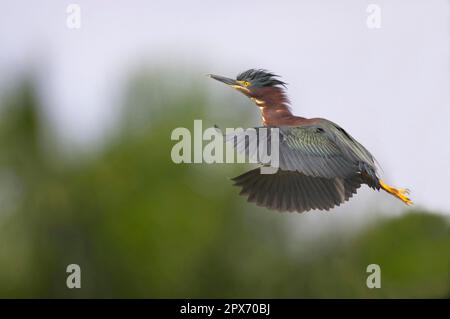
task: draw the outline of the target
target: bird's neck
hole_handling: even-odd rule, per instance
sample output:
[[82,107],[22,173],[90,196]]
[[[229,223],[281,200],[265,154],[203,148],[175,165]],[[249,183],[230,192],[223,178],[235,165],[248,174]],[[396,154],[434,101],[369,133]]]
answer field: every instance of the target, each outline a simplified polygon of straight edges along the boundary
[[275,107],[269,106],[260,106],[260,108],[263,124],[266,126],[272,126],[289,125],[293,123],[297,117],[292,114],[289,108],[279,106]]
[[289,101],[287,97],[282,89],[277,87],[270,88],[264,88],[264,91],[261,90],[257,96],[251,98],[260,109],[262,117],[263,124],[266,126],[297,125],[300,121],[304,120],[304,118],[293,115],[290,109],[289,105]]

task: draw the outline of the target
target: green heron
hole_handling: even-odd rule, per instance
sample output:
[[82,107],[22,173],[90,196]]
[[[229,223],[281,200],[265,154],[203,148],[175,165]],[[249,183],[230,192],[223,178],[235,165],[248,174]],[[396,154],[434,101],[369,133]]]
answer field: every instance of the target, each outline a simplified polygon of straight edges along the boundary
[[240,194],[246,196],[248,201],[274,210],[303,212],[313,209],[328,210],[350,199],[363,183],[375,190],[383,190],[410,206],[412,202],[408,197],[409,190],[390,186],[379,178],[375,159],[368,150],[337,124],[322,118],[305,118],[293,115],[290,109],[290,103],[285,92],[286,84],[280,80],[279,76],[265,70],[250,69],[238,75],[236,80],[216,75],[208,75],[212,78],[228,85],[250,98],[260,109],[264,128],[278,128],[279,136],[279,168],[275,174],[260,174],[260,167],[233,178],[234,184],[242,188]]

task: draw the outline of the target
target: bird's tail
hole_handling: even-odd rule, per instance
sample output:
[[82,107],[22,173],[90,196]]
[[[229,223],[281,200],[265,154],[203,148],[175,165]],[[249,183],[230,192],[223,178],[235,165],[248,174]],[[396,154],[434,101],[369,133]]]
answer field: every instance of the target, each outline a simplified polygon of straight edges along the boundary
[[232,179],[236,185],[242,188],[240,194],[246,196],[249,202],[255,202],[257,205],[280,211],[296,211],[300,213],[314,209],[328,210],[348,200],[356,191],[362,183],[361,177],[357,175],[349,178],[325,178],[308,176],[298,172],[278,170],[276,174],[260,174],[260,167],[249,171]]
[[386,184],[381,180],[379,180],[379,184],[381,188],[382,189],[388,193],[396,197],[406,204],[407,205],[412,205],[413,203],[408,196],[409,192],[409,189],[399,188],[397,188],[390,186]]

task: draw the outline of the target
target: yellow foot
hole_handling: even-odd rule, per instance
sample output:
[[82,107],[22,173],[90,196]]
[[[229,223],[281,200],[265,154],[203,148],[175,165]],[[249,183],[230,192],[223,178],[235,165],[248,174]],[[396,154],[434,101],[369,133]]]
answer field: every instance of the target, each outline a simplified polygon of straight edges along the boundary
[[402,201],[407,205],[411,205],[414,203],[408,198],[409,190],[407,189],[399,188],[395,188],[390,186],[386,184],[381,180],[379,180],[380,186],[382,189],[401,200]]

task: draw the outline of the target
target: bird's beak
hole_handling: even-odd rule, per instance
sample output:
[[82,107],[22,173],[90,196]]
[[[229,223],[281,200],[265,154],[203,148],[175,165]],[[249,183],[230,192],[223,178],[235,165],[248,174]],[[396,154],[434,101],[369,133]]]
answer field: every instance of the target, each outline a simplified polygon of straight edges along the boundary
[[217,75],[209,74],[208,76],[216,80],[224,83],[228,85],[233,86],[240,85],[236,80],[221,76]]
[[247,95],[250,94],[250,90],[243,85],[242,86],[242,81],[239,81],[221,76],[210,74],[208,76],[216,80],[224,83],[241,92]]

